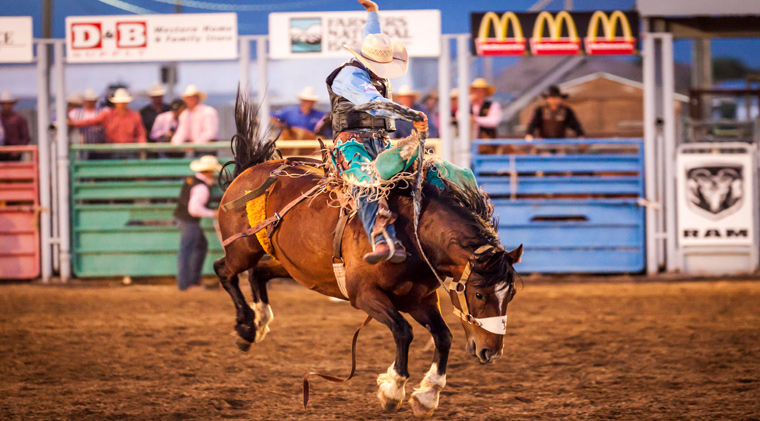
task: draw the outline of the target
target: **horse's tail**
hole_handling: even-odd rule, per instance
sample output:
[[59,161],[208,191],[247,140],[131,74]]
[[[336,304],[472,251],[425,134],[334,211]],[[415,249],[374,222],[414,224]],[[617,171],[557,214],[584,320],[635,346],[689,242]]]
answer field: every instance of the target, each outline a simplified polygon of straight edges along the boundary
[[[269,129],[261,133],[260,124],[257,120],[259,108],[252,103],[248,93],[242,92],[239,86],[235,106],[235,115],[236,133],[231,140],[231,146],[233,154],[233,160],[224,164],[220,177],[220,185],[225,188],[240,174],[248,168],[272,159],[276,149],[275,142],[277,138],[269,138]],[[231,164],[234,168],[228,168]]]

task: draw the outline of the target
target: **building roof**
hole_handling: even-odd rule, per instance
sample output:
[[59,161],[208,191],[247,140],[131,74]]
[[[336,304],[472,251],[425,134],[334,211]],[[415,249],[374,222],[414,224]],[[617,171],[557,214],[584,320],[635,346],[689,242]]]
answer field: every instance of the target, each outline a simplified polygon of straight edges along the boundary
[[[639,89],[644,89],[644,84],[640,82],[605,72],[596,72],[574,79],[565,81],[559,84],[560,88],[567,88],[575,86],[594,80],[602,78]],[[677,93],[673,96],[677,100],[684,102],[688,102],[688,97],[689,96]]]

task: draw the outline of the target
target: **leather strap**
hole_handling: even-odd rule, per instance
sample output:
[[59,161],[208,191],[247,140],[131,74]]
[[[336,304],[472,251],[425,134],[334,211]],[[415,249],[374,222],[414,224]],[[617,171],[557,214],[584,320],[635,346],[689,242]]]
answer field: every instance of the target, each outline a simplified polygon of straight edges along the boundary
[[[225,247],[232,242],[244,237],[249,237],[256,234],[259,231],[265,228],[269,228],[270,226],[278,224],[284,215],[295,206],[306,198],[321,186],[317,184],[297,198],[289,203],[281,210],[258,224],[257,225],[242,232],[237,233],[224,240],[222,244]],[[273,233],[273,228],[267,233],[270,238]]]
[[283,169],[291,166],[291,164],[282,164],[270,173],[268,177],[260,186],[238,198],[226,203],[219,208],[225,212],[240,207],[245,206],[246,203],[264,193],[277,179]]
[[349,299],[346,285],[346,280],[345,265],[342,256],[342,239],[347,223],[350,218],[345,208],[341,208],[339,218],[336,227],[333,244],[333,254],[332,261],[333,271],[339,288],[344,297]]

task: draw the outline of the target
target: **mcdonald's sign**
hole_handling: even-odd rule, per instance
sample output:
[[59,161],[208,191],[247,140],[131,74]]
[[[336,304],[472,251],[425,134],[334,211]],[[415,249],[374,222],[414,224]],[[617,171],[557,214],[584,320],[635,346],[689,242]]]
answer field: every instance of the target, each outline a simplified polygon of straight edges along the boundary
[[[597,11],[592,15],[585,40],[585,50],[588,55],[626,55],[635,53],[636,38],[633,37],[630,23],[627,18],[621,11],[617,10],[608,16],[604,11]],[[602,25],[604,36],[601,40],[597,38],[598,34],[598,28],[600,21]],[[620,24],[623,36],[618,38],[616,35],[617,24]]]
[[[546,11],[538,12],[500,12],[491,11],[471,14],[472,53],[480,56],[513,55],[575,55],[584,53],[590,55],[633,54],[637,52],[639,25],[639,18],[636,12],[611,11],[577,12],[562,11],[554,13]],[[532,34],[527,39],[524,34]]]

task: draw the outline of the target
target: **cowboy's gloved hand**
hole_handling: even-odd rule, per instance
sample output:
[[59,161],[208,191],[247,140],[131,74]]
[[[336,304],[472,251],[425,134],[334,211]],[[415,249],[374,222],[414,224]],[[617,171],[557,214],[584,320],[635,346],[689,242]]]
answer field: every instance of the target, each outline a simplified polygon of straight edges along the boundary
[[361,5],[365,7],[368,12],[377,12],[379,9],[378,5],[374,2],[370,0],[358,0]]
[[426,115],[422,112],[418,112],[418,114],[424,119],[421,121],[417,121],[413,122],[414,128],[420,133],[426,133],[428,130],[428,120]]

